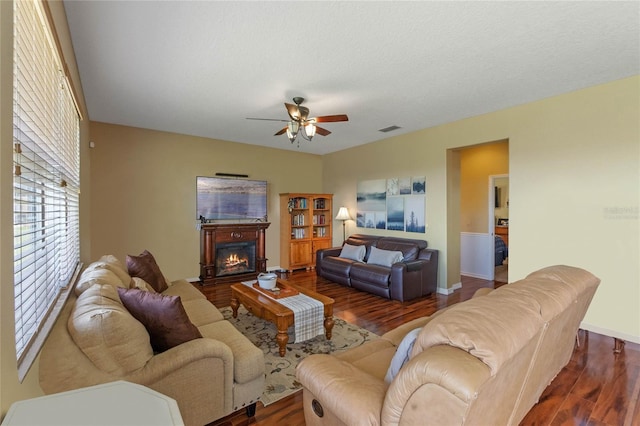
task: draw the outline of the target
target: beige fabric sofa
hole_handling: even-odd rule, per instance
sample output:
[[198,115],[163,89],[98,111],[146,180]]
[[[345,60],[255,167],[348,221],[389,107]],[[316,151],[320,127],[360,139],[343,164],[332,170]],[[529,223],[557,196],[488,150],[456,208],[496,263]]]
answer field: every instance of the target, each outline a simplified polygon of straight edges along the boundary
[[143,385],[174,398],[177,402],[186,425],[202,426],[245,407],[251,417],[255,412],[255,404],[262,394],[264,386],[264,354],[227,321],[212,303],[208,301],[198,289],[185,280],[173,281],[162,294],[179,295],[190,321],[198,328],[203,337],[183,343],[164,352],[154,354],[147,331],[122,305],[116,287],[147,287],[141,280],[129,277],[123,264],[112,256],[103,256],[100,260],[89,265],[82,274],[71,296],[45,344],[40,359],[40,384],[44,392],[48,394],[119,380],[124,380]]
[[[376,340],[338,355],[311,355],[299,363],[296,374],[302,386],[306,425],[517,425],[537,401],[543,391],[571,358],[576,334],[600,280],[585,270],[566,266],[553,266],[530,274],[526,279],[503,286],[491,292],[479,292],[478,296],[438,312],[430,317],[420,318],[395,329]],[[403,338],[416,327],[421,327],[409,356],[409,360],[388,385],[385,379],[385,374]]]

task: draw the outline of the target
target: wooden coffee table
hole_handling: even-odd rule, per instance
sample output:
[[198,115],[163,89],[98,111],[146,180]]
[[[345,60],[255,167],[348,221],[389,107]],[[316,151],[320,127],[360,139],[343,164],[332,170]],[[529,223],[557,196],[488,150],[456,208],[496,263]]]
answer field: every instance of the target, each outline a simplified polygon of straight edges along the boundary
[[[236,318],[238,309],[241,304],[250,312],[254,315],[275,324],[277,329],[276,341],[279,347],[279,356],[284,357],[288,340],[287,329],[294,324],[294,312],[280,303],[275,299],[264,294],[248,285],[238,283],[230,286],[232,292],[231,301],[231,307],[233,311],[233,317]],[[324,307],[324,321],[325,335],[327,339],[331,339],[332,335],[332,329],[334,324],[333,317],[333,306],[334,300],[308,289],[288,283],[278,278],[277,283],[278,287],[284,288],[288,287],[296,290],[300,293],[308,296],[321,302]]]

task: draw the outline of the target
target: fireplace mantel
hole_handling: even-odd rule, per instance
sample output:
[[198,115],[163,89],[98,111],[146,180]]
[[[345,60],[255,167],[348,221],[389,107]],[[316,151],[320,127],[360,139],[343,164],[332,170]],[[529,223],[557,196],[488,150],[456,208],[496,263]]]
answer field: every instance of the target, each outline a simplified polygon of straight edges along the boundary
[[[266,272],[265,241],[265,232],[271,223],[265,222],[256,222],[254,223],[246,223],[202,224],[200,232],[200,284],[207,285],[226,282],[234,282],[255,279],[259,273]],[[221,276],[216,276],[216,245],[234,242],[251,242],[252,240],[256,244],[255,255],[255,272]]]

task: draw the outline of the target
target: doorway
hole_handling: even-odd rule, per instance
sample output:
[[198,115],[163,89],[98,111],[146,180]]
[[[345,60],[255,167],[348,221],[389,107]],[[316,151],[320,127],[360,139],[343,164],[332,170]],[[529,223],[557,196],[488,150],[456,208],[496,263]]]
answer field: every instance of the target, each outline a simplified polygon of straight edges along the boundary
[[499,282],[508,282],[509,233],[509,174],[501,174],[499,175],[489,175],[489,182],[488,216],[489,220],[488,227],[489,232],[492,236],[489,249],[490,249],[493,268],[493,280]]
[[[456,183],[452,178],[448,194],[459,199],[459,227],[456,233],[459,239],[460,275],[490,280],[494,280],[495,268],[495,237],[497,221],[496,217],[506,220],[504,208],[508,200],[507,189],[509,166],[509,143],[507,139],[455,149],[457,161],[448,165],[453,172],[458,168],[459,176]],[[507,178],[505,183],[491,178]],[[455,209],[450,212],[455,215]],[[496,191],[496,182],[499,187]]]

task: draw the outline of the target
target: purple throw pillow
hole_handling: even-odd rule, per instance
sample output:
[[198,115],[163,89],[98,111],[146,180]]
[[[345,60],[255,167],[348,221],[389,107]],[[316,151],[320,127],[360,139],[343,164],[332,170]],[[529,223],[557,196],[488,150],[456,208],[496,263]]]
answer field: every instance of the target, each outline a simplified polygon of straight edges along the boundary
[[168,287],[166,280],[153,256],[149,251],[146,250],[138,256],[128,255],[126,257],[126,261],[128,272],[131,277],[137,277],[141,278],[152,286],[156,292],[160,293],[167,289]]
[[191,323],[182,304],[179,296],[169,296],[136,289],[130,289],[118,288],[118,293],[125,308],[139,321],[144,325],[150,336],[150,343],[155,352],[163,352],[171,348],[202,336],[196,326]]

